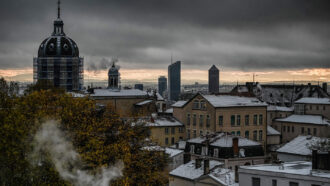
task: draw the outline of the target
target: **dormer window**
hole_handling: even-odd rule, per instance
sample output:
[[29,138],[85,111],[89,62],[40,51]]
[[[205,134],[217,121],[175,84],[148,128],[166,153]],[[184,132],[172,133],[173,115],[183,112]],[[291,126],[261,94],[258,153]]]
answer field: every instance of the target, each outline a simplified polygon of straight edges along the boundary
[[203,99],[200,103],[200,109],[204,110],[205,108],[206,110],[206,103]]
[[199,102],[198,100],[197,100],[196,99],[193,103],[193,109],[199,109],[199,105],[200,107]]

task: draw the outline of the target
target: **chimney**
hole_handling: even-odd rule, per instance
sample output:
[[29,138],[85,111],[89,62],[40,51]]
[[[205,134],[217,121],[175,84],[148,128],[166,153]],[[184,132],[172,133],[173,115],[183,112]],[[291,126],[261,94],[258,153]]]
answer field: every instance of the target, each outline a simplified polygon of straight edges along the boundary
[[209,159],[205,159],[204,162],[204,175],[206,175],[210,173],[210,164]]
[[239,166],[235,166],[235,183],[238,183],[239,181],[238,167]]
[[187,154],[184,154],[184,164],[185,164],[191,161],[191,155],[189,153],[185,153]]
[[202,159],[201,158],[197,158],[196,160],[195,158],[195,168],[197,169],[201,167]]
[[313,169],[318,169],[318,159],[317,154],[318,156],[317,151],[318,150],[312,150],[312,169],[315,170]]
[[234,157],[238,157],[239,150],[238,145],[238,140],[239,140],[237,137],[233,137],[232,140],[232,145]]
[[327,93],[327,83],[323,83],[322,85],[322,89]]

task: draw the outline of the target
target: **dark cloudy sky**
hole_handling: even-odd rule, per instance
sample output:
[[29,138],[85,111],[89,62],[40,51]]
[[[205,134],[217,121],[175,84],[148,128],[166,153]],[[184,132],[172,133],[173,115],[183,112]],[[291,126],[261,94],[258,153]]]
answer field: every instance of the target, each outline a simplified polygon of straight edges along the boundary
[[[325,79],[329,81],[330,53],[330,0],[324,0],[161,0],[62,0],[62,17],[66,34],[77,42],[80,49],[80,54],[85,57],[85,69],[92,63],[98,64],[102,62],[102,58],[109,59],[114,56],[118,57],[122,68],[129,70],[141,69],[166,70],[172,52],[174,60],[183,60],[182,68],[188,70],[206,70],[214,63],[223,70],[243,72],[302,71],[308,69],[321,69],[325,74]],[[0,0],[0,67],[2,71],[17,69],[32,69],[32,57],[37,55],[37,50],[42,40],[51,34],[53,21],[56,17],[57,5],[57,0]]]

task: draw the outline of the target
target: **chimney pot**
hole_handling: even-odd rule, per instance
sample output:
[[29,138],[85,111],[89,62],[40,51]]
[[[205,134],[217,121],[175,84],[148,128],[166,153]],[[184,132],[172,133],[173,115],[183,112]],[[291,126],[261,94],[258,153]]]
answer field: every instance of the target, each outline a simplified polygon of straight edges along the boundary
[[202,159],[198,158],[196,159],[195,160],[195,168],[197,169],[201,167]]
[[237,137],[233,137],[232,140],[232,145],[234,156],[234,157],[238,157],[239,150],[238,145],[239,140],[238,142],[239,139]]

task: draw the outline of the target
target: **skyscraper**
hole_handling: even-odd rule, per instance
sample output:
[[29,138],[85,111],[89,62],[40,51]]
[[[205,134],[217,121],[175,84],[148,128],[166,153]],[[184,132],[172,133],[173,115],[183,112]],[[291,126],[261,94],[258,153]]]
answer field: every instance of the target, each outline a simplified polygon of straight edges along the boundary
[[51,36],[45,39],[41,44],[38,51],[38,57],[33,59],[34,75],[34,81],[35,83],[39,81],[47,83],[43,85],[48,85],[64,89],[68,91],[81,90],[83,87],[83,58],[79,57],[79,50],[77,44],[73,40],[66,36],[63,30],[63,26],[64,24],[60,17],[60,1],[58,1],[58,14],[57,18],[54,22],[54,30]]
[[180,93],[181,89],[181,61],[178,61],[168,66],[168,99],[172,101],[177,101],[179,98]]
[[164,76],[160,76],[158,79],[158,93],[163,96],[165,90],[166,91],[167,89],[167,78]]
[[219,93],[219,70],[214,64],[209,70],[209,81],[208,79],[209,87],[209,93],[213,94],[215,93]]

